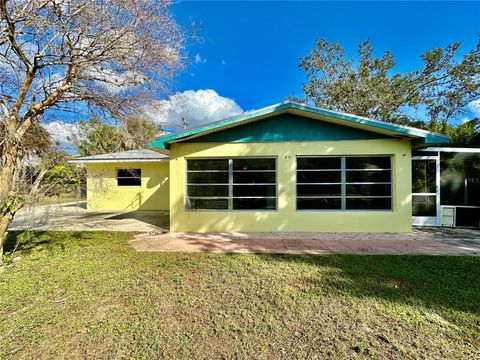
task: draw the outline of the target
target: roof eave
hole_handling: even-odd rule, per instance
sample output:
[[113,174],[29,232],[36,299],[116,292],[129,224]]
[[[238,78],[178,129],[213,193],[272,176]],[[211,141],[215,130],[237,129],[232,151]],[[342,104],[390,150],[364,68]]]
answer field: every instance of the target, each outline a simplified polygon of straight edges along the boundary
[[141,163],[150,162],[148,163],[168,162],[170,158],[166,158],[164,159],[73,159],[68,161],[68,163],[77,164],[98,163],[136,163],[143,162]]
[[161,137],[146,144],[146,146],[155,149],[170,149],[170,143],[179,142],[214,132],[220,131],[233,126],[238,126],[251,121],[256,121],[273,113],[280,113],[291,109],[333,119],[346,125],[355,124],[373,131],[386,133],[391,136],[399,136],[412,139],[412,143],[427,144],[444,144],[450,142],[450,137],[420,129],[399,125],[339,112],[324,109],[294,102],[287,102],[274,105],[255,111],[193,128],[189,130],[179,132]]
[[219,131],[226,126],[235,124],[238,125],[247,120],[271,114],[271,113],[287,109],[291,103],[280,103],[262,109],[253,111],[210,123],[172,134],[163,136],[145,144],[146,147],[156,149],[169,149],[168,143],[175,140],[190,137],[201,133],[202,135],[207,133],[212,130]]
[[428,147],[420,150],[425,151],[434,151],[450,153],[479,153],[480,155],[480,147],[473,148],[467,147]]
[[446,136],[441,136],[434,135],[423,138],[419,138],[412,140],[412,148],[416,149],[428,147],[434,145],[441,145],[450,143],[450,138]]

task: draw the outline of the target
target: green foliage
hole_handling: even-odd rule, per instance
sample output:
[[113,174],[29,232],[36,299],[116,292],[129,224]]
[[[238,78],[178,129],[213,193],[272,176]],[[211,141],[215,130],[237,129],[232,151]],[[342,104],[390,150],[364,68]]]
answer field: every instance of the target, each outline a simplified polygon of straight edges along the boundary
[[426,121],[444,125],[465,112],[465,105],[480,97],[480,40],[476,47],[462,56],[458,52],[460,44],[456,43],[445,48],[436,48],[428,51],[421,55],[423,65],[420,69],[406,73],[395,72],[396,61],[388,50],[381,57],[375,57],[371,43],[367,41],[358,46],[358,59],[347,58],[344,49],[339,45],[320,38],[308,55],[301,59],[300,67],[306,74],[308,80],[303,89],[307,101],[311,101],[318,106],[391,122],[408,124],[416,120],[414,114],[419,111],[427,113]]
[[142,148],[144,144],[150,141],[155,139],[162,131],[161,127],[157,126],[151,121],[146,118],[142,117],[130,117],[125,120],[123,124],[124,134],[124,147],[127,149],[137,149]]
[[448,135],[452,138],[452,143],[457,146],[476,147],[480,146],[480,124],[478,118],[473,120],[459,125],[455,127],[451,127],[446,133]]
[[76,139],[72,139],[76,146],[78,153],[82,156],[87,156],[121,151],[142,148],[145,143],[156,138],[162,129],[148,119],[140,117],[130,117],[123,122],[121,127],[103,122],[97,118],[93,118],[88,121],[84,121],[80,123],[82,136],[80,140]]
[[420,122],[414,123],[414,126],[421,127],[427,130],[445,134],[451,137],[451,143],[453,146],[474,147],[480,147],[480,123],[478,119],[473,119],[473,120],[457,125],[451,125],[447,123],[440,123],[433,121],[427,124]]
[[80,124],[81,130],[83,137],[77,144],[77,149],[80,155],[83,156],[97,155],[97,154],[117,152],[122,150],[122,144],[123,136],[121,130],[114,125],[104,123],[97,118],[93,118],[89,121],[82,121]]
[[9,215],[8,214],[13,216],[22,206],[24,202],[24,198],[22,196],[14,195],[10,195],[1,201],[0,206],[0,216],[4,216],[5,214]]
[[48,189],[50,193],[66,192],[71,191],[75,191],[81,183],[82,178],[84,175],[85,169],[72,164],[66,164],[64,165],[55,165],[52,169],[48,171],[43,182]]

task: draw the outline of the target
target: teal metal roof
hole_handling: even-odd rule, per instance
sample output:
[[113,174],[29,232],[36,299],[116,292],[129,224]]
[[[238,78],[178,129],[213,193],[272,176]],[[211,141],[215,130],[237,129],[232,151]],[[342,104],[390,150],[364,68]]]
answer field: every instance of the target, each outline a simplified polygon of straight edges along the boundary
[[171,144],[188,140],[193,143],[193,139],[224,130],[275,116],[280,114],[291,113],[336,124],[360,129],[390,136],[413,140],[411,144],[415,147],[421,147],[436,144],[444,144],[449,142],[450,138],[447,136],[415,128],[381,121],[324,109],[294,102],[286,102],[218,121],[209,123],[190,129],[163,136],[146,144],[146,147],[159,150],[164,149],[169,149]]

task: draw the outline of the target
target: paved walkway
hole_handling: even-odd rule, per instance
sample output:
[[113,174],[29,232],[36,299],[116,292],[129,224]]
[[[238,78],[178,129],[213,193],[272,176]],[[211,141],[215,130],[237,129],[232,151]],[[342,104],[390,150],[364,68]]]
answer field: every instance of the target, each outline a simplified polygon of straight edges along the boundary
[[439,228],[415,228],[413,232],[401,234],[393,233],[222,233],[197,234],[185,233],[170,233],[159,235],[168,231],[168,212],[151,211],[111,212],[96,212],[86,211],[84,202],[45,205],[22,209],[15,217],[11,230],[40,230],[57,231],[70,230],[75,231],[98,230],[136,232],[135,238],[130,242],[133,248],[140,251],[177,252],[221,252],[244,253],[290,253],[313,254],[336,253],[359,254],[433,254],[480,255],[480,231],[476,230]]
[[132,232],[164,232],[168,230],[169,215],[167,211],[141,211],[119,212],[95,212],[86,210],[85,202],[71,202],[73,203],[54,204],[23,208],[17,213],[11,226],[11,230],[34,230],[57,231],[79,231],[98,230]]
[[401,234],[395,233],[247,233],[213,233],[205,234],[183,233],[172,233],[160,235],[150,234],[138,234],[129,242],[136,251],[171,252],[267,253],[322,254],[338,253],[343,254],[390,254],[394,255],[405,254],[460,255],[473,255],[480,256],[480,230],[433,228],[415,228],[413,232]]

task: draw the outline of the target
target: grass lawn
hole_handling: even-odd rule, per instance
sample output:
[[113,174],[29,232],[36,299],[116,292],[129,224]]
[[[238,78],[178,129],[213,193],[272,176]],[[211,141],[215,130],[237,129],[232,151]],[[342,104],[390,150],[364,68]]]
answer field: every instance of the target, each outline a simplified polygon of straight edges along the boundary
[[129,234],[97,232],[33,233],[34,240],[25,243],[17,232],[10,235],[8,249],[20,240],[17,251],[0,275],[0,358],[276,358],[430,358],[472,359],[480,357],[480,257],[322,255],[318,256],[138,253],[128,246]]
[[59,194],[61,195],[45,196],[41,197],[39,200],[38,204],[43,205],[59,204],[71,202],[81,201],[85,201],[87,199],[83,198],[79,198],[76,194]]

